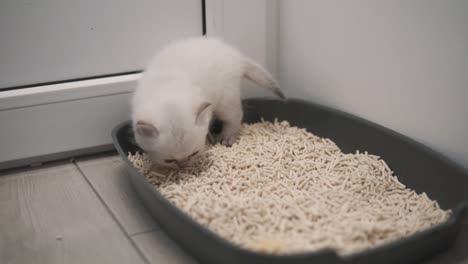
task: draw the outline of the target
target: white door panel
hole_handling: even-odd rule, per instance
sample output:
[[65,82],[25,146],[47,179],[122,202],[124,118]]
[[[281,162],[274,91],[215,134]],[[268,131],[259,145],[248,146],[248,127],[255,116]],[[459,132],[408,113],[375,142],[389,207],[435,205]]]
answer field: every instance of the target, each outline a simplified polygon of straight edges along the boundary
[[55,0],[6,0],[0,2],[0,88],[34,84],[141,70],[154,51],[169,41],[190,36],[202,35],[202,0],[136,0],[132,1],[114,0],[83,0],[77,1]]

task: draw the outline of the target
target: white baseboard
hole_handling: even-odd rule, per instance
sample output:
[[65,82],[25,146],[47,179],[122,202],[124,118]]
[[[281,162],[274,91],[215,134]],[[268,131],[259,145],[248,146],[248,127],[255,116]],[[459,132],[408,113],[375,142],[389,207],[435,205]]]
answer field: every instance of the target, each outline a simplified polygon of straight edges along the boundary
[[75,151],[86,149],[91,150],[99,146],[108,146],[112,145],[111,136],[111,130],[119,123],[129,119],[129,101],[131,93],[135,87],[139,74],[112,77],[32,88],[4,92],[0,93],[0,169],[21,166],[33,163],[42,162],[59,158],[58,153],[65,153],[69,156]]

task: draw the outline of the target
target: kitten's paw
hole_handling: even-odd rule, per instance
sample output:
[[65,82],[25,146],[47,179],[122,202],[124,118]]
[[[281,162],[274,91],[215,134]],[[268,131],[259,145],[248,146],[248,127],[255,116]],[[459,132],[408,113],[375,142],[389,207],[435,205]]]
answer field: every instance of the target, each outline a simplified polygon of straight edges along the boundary
[[221,140],[221,144],[222,144],[229,147],[233,145],[237,139],[238,137],[237,133],[232,135],[227,135],[223,136]]

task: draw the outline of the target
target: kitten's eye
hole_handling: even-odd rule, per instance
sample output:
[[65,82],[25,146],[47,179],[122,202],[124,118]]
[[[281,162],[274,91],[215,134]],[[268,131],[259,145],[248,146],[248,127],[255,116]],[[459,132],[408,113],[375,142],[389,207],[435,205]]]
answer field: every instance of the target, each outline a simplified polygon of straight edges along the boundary
[[167,163],[173,163],[177,161],[174,159],[167,159],[163,161]]
[[194,156],[198,154],[199,151],[196,151],[190,155],[189,154],[189,158]]

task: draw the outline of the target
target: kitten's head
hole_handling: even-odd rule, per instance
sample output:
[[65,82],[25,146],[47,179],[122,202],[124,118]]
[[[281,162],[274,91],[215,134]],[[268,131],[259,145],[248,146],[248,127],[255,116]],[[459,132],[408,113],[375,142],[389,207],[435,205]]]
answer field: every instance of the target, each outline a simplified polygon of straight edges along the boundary
[[159,118],[140,116],[134,116],[133,125],[136,142],[151,158],[153,162],[159,165],[176,168],[188,165],[204,152],[206,145],[207,136],[209,129],[209,125],[212,115],[212,105],[207,102],[202,102],[191,105],[186,105],[178,103],[168,107],[165,115],[158,114]]

